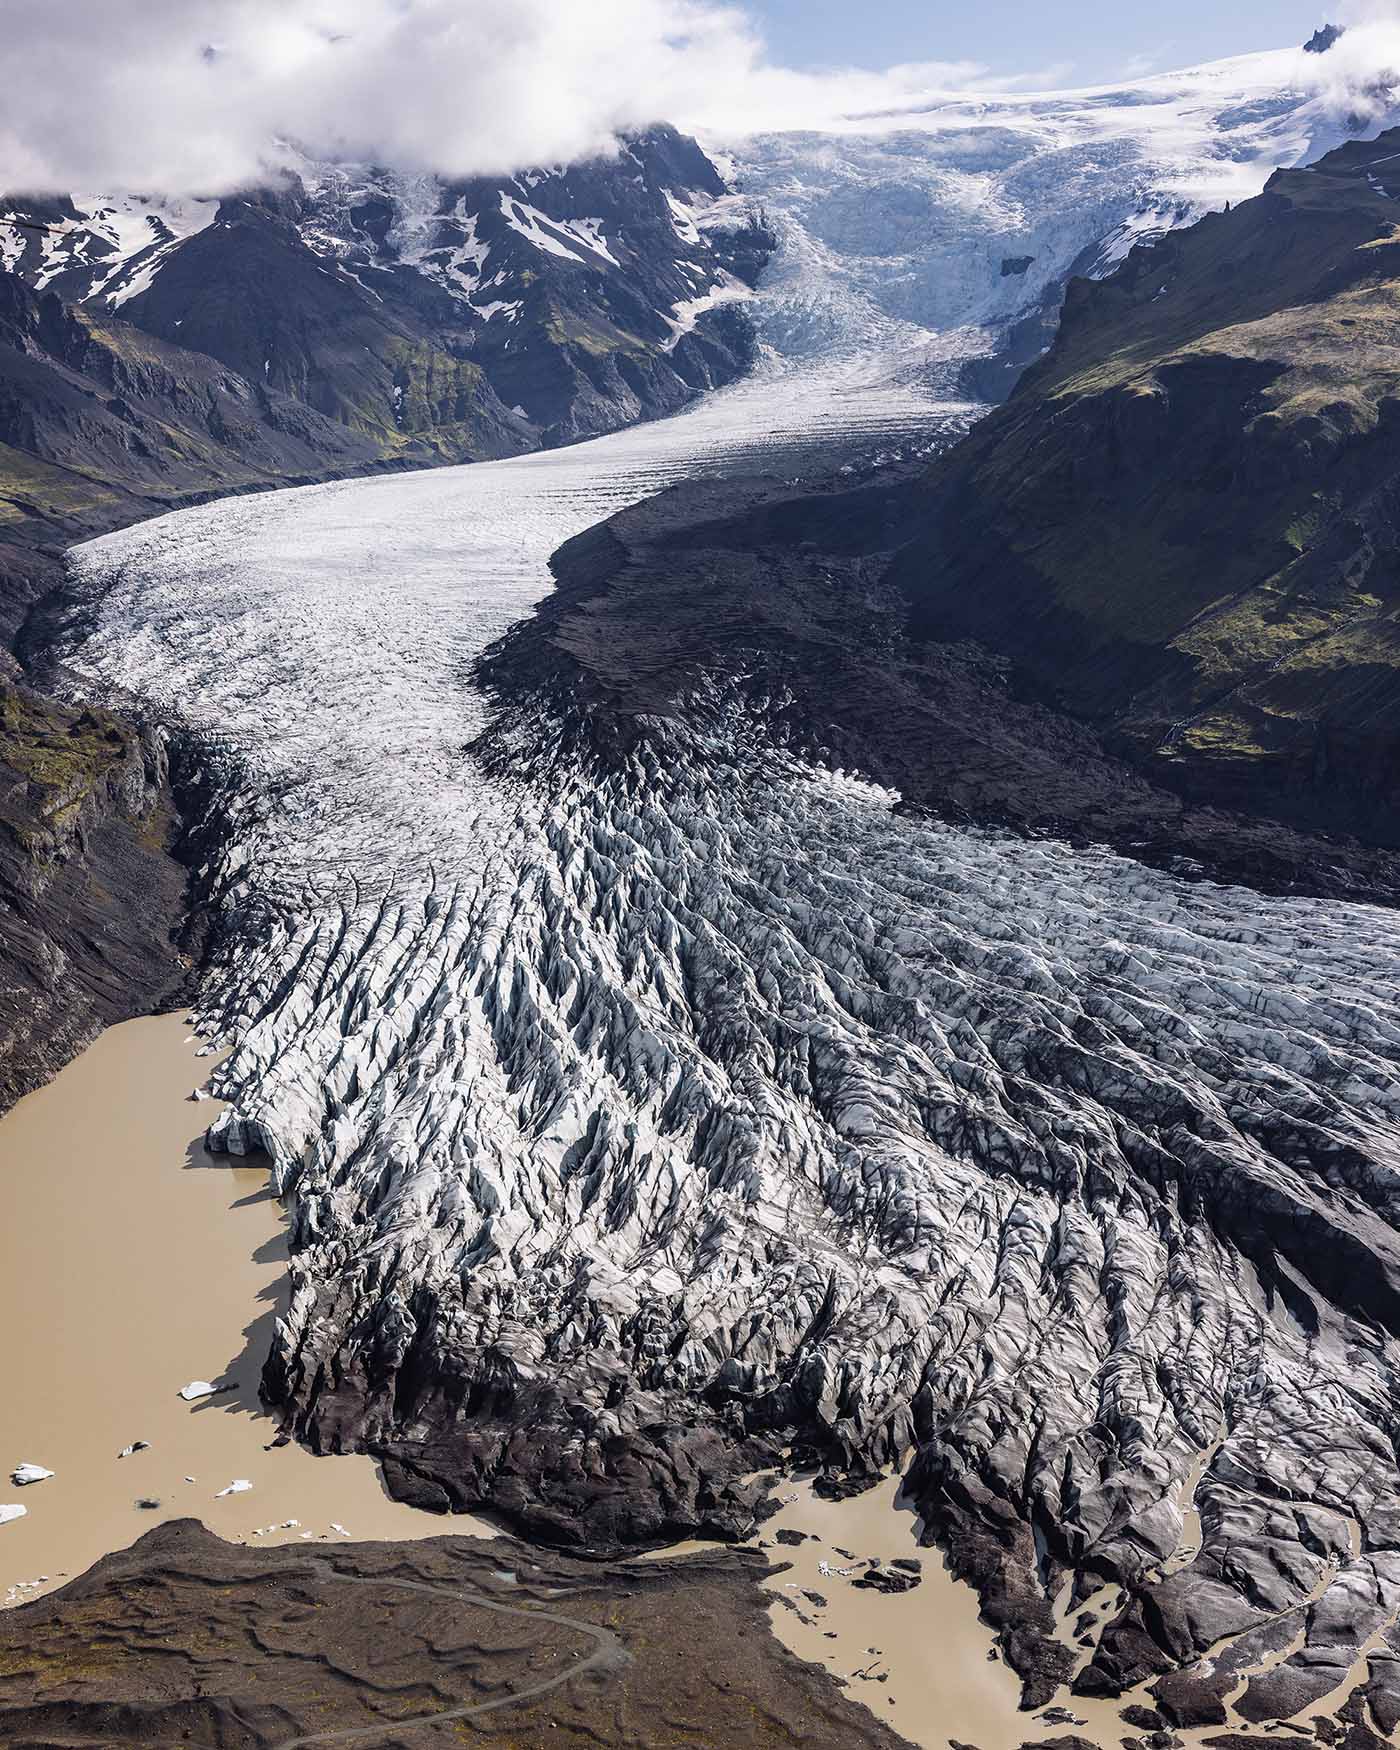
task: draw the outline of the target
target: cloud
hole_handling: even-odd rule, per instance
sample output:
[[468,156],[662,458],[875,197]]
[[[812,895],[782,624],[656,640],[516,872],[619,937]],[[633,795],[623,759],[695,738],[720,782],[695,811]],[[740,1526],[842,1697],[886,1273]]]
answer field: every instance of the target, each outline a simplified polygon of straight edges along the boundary
[[1164,57],[1163,53],[1158,51],[1142,51],[1131,56],[1117,69],[1117,78],[1122,79],[1136,79],[1147,75],[1158,69],[1162,64]]
[[897,69],[890,74],[801,74],[769,65],[758,33],[741,10],[706,0],[60,0],[0,0],[0,175],[12,190],[116,189],[175,193],[233,188],[267,174],[275,140],[294,140],[314,155],[365,158],[451,174],[495,172],[607,150],[618,131],[660,119],[697,120],[753,115],[783,126],[841,107],[876,106],[909,89],[974,81],[979,69],[961,65]]
[[[717,0],[50,0],[0,0],[0,176],[11,191],[215,193],[267,179],[280,163],[278,142],[297,145],[313,156],[364,159],[450,175],[498,172],[609,151],[618,133],[662,118],[722,139],[762,129],[822,126],[840,117],[894,113],[935,92],[1045,87],[1063,78],[1063,69],[1028,80],[995,81],[970,64],[916,64],[878,72],[802,72],[774,65],[744,8]],[[1348,34],[1328,56],[1298,56],[1305,78],[1338,105],[1354,104],[1372,69],[1400,63],[1400,0],[1354,1]]]
[[1301,57],[1310,64],[1303,73],[1316,87],[1325,108],[1351,123],[1394,124],[1396,91],[1400,84],[1400,0],[1349,0],[1339,8],[1335,20],[1344,27],[1344,33],[1324,54]]

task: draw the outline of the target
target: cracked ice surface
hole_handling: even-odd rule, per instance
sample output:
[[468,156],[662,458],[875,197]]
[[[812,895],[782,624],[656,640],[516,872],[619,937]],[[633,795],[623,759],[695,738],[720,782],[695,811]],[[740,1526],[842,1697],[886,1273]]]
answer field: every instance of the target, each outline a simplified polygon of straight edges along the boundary
[[[69,655],[80,673],[137,692],[206,741],[222,838],[202,878],[235,932],[204,984],[205,1019],[228,1037],[226,1145],[267,1144],[293,1205],[295,1294],[277,1349],[303,1421],[335,1438],[355,1396],[354,1433],[380,1437],[450,1420],[480,1380],[546,1378],[586,1412],[570,1435],[579,1451],[730,1394],[751,1426],[821,1431],[836,1455],[873,1462],[919,1450],[924,1479],[969,1519],[1033,1521],[1054,1558],[1112,1573],[1159,1599],[1153,1628],[1173,1660],[1307,1601],[1336,1566],[1388,1616],[1400,1605],[1396,1387],[1400,933],[1393,913],[1181,882],[1107,854],[901,820],[884,793],[786,758],[716,690],[615,770],[576,764],[549,715],[528,708],[496,729],[509,777],[490,779],[466,747],[488,726],[471,663],[550,588],[546,559],[562,539],[697,469],[801,469],[804,446],[840,436],[873,449],[967,414],[932,402],[899,358],[770,370],[674,419],[562,451],[462,469],[353,482],[204,506],[90,543],[73,561],[91,619]],[[1199,1555],[1174,1572],[1184,1478],[1205,1448]]]
[[[563,538],[701,457],[729,466],[746,418],[775,449],[814,412],[783,378],[718,397],[686,418],[521,461],[244,499],[183,513],[94,543],[77,564],[107,591],[80,663],[147,694],[232,751],[219,799],[232,831],[209,888],[245,929],[207,979],[205,1013],[236,1045],[222,1078],[227,1145],[268,1144],[294,1205],[296,1297],[278,1341],[300,1406],[316,1422],[321,1376],[364,1375],[365,1433],[402,1430],[394,1383],[405,1359],[457,1403],[486,1364],[553,1381],[593,1413],[588,1440],[649,1423],[720,1388],[756,1407],[755,1420],[824,1428],[838,1454],[880,1461],[919,1447],[941,1474],[972,1480],[1045,1526],[1057,1554],[1151,1584],[1180,1536],[1179,1484],[1223,1424],[1228,1434],[1199,1493],[1204,1561],[1233,1563],[1210,1607],[1234,1630],[1308,1597],[1353,1511],[1382,1526],[1395,1508],[1395,1347],[1371,1319],[1396,1327],[1400,928],[1390,912],[1182,882],[1112,855],[899,819],[883,791],[787,760],[717,694],[616,771],[584,771],[558,750],[560,726],[527,710],[506,727],[509,780],[489,781],[464,748],[486,721],[467,679],[471,658],[548,588],[544,557]],[[900,425],[906,392],[882,389],[840,416]]]

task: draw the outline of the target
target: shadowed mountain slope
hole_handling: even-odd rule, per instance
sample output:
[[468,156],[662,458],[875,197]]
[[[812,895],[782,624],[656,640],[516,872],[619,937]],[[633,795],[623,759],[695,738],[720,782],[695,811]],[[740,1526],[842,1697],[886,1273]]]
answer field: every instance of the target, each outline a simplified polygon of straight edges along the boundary
[[974,638],[1013,659],[1041,695],[1088,719],[1150,776],[1194,797],[1397,844],[1400,722],[1400,446],[1400,131],[1347,145],[1310,168],[1276,172],[1261,197],[1134,252],[1110,280],[1072,282],[1058,340],[1013,396],[918,486],[920,530],[904,545],[891,574],[911,602],[911,631],[920,639]]

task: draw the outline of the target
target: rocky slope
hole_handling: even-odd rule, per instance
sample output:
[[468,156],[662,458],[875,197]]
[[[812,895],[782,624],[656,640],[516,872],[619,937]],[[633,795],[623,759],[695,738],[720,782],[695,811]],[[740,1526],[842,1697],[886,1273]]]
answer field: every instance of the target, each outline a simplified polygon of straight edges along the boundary
[[65,305],[53,292],[35,293],[18,275],[0,270],[0,629],[13,645],[27,609],[61,580],[60,554],[72,540],[217,492],[300,482],[330,473],[362,472],[376,466],[378,451],[343,427],[287,397],[251,382],[207,355],[155,338],[119,318]]
[[892,578],[911,600],[911,629],[918,639],[972,638],[1012,659],[1039,694],[1092,723],[1151,780],[1196,800],[1248,808],[1308,826],[1354,832],[1385,846],[1400,844],[1400,658],[1394,422],[1400,403],[1400,330],[1395,313],[1400,240],[1399,131],[1341,148],[1308,168],[1276,172],[1262,196],[1134,253],[1110,280],[1072,285],[1057,343],[1002,409],[927,477]]
[[5,921],[0,933],[0,1109],[49,1076],[109,1023],[170,1003],[187,987],[189,963],[177,950],[171,936],[182,909],[184,874],[170,853],[176,829],[170,806],[164,739],[95,707],[64,707],[0,676],[0,901]]
[[852,768],[899,795],[901,812],[1001,825],[1084,844],[1106,843],[1155,866],[1247,882],[1258,889],[1394,900],[1400,896],[1400,859],[1393,851],[1329,836],[1314,825],[1291,826],[1226,803],[1184,798],[1089,726],[1046,701],[1007,658],[971,640],[911,636],[909,606],[899,572],[907,544],[922,537],[923,486],[917,469],[881,470],[877,483],[852,488],[846,475],[793,487],[772,478],[686,484],[623,512],[560,549],[553,562],[559,586],[529,622],[491,652],[480,673],[487,684],[509,695],[544,692],[559,710],[587,703],[593,731],[621,749],[645,734],[650,718],[683,716],[696,687],[718,668],[735,676],[782,744],[820,761]]

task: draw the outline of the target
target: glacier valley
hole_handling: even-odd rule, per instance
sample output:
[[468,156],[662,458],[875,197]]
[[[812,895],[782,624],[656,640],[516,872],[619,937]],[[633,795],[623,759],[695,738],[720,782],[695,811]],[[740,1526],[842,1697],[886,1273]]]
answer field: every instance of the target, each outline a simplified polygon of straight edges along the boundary
[[672,418],[546,454],[211,503],[77,549],[64,660],[88,688],[136,696],[197,752],[206,811],[198,886],[219,927],[200,1002],[204,1030],[232,1046],[213,1142],[235,1153],[265,1147],[292,1212],[294,1295],[266,1376],[294,1431],[318,1447],[368,1446],[409,1500],[496,1509],[539,1535],[603,1548],[747,1528],[757,1499],[747,1475],[789,1450],[859,1478],[896,1464],[1040,1702],[1071,1677],[1077,1658],[1055,1635],[1061,1590],[1124,1589],[1074,1681],[1088,1694],[1160,1677],[1188,1720],[1248,1679],[1238,1710],[1264,1721],[1337,1697],[1364,1642],[1392,1647],[1367,1678],[1374,1717],[1400,1720],[1400,925],[1391,911],[1187,881],[1103,851],[902,817],[890,792],[787,753],[726,673],[610,763],[537,700],[509,710],[475,682],[476,660],[550,592],[549,554],[579,531],[682,478],[878,464],[951,439],[978,411],[957,393],[958,367],[1076,263],[1096,266],[1317,147],[1330,124],[1280,56],[1071,99],[966,102],[822,135],[736,144],[732,172],[776,224],[780,249],[751,307],[765,352],[757,374]]

